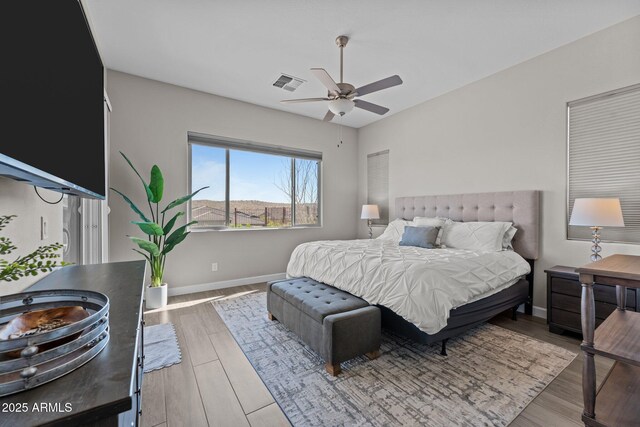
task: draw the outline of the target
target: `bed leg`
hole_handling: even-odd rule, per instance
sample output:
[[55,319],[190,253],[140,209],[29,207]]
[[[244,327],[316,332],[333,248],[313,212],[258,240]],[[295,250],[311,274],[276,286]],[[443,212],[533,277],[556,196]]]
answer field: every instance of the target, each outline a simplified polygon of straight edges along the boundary
[[267,312],[267,315],[268,319],[272,321],[277,320],[273,315],[271,312]]
[[512,319],[513,321],[517,321],[517,311],[519,306],[514,306],[512,310]]
[[441,353],[439,353],[443,356],[448,356],[446,349],[446,345],[449,339],[450,338],[445,338],[447,339],[442,340],[441,347]]

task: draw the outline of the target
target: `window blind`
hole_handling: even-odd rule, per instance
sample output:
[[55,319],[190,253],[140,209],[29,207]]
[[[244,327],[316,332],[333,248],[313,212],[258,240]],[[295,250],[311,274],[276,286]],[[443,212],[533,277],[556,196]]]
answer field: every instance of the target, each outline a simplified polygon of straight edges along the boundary
[[229,149],[248,151],[291,157],[310,160],[322,160],[322,153],[314,151],[294,148],[246,141],[223,137],[215,136],[188,131],[188,141],[191,143],[197,143]]
[[[610,241],[636,243],[640,243],[640,84],[568,103],[568,196],[567,225],[576,198],[595,197],[601,198],[615,197],[620,199],[625,223],[625,227],[606,227],[602,233],[603,241]],[[591,239],[591,230],[587,227],[567,226],[567,235],[569,239]]]
[[384,225],[388,224],[389,218],[389,150],[378,152],[367,155],[367,203],[378,205],[380,213],[380,219],[371,221],[376,225]]

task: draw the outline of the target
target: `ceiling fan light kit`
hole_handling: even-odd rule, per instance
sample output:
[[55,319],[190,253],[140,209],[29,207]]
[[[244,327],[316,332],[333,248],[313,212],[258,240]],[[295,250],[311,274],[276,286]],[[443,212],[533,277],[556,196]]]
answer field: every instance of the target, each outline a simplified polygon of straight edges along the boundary
[[323,121],[331,121],[336,115],[342,116],[349,112],[355,107],[360,108],[381,115],[386,114],[389,110],[388,108],[358,99],[354,98],[402,84],[402,79],[397,75],[392,76],[369,84],[358,88],[348,83],[343,82],[343,50],[346,46],[349,40],[348,36],[341,35],[336,38],[336,43],[340,50],[340,82],[336,83],[326,70],[319,68],[312,68],[310,72],[327,88],[328,92],[326,98],[314,98],[282,100],[281,103],[297,103],[308,102],[329,101],[328,108],[329,110],[324,117]]

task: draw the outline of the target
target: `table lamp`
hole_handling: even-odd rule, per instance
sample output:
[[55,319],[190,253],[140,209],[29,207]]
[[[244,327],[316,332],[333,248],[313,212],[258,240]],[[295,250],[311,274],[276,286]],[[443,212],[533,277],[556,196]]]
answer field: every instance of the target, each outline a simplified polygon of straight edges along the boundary
[[603,226],[620,227],[624,227],[624,222],[620,202],[618,198],[576,198],[574,204],[569,223],[569,225],[580,226],[589,226],[592,231],[592,248],[591,261],[597,261],[603,258],[600,256],[601,248],[598,244],[601,242],[600,235],[600,231]]
[[380,218],[378,206],[376,205],[362,205],[361,219],[366,219],[369,230],[369,239],[373,238],[372,237],[372,220]]

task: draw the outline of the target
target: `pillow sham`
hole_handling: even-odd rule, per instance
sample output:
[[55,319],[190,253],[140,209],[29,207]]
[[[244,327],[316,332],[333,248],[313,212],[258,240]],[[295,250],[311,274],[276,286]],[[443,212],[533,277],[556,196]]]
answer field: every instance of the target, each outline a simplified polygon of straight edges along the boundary
[[412,226],[414,222],[401,219],[395,219],[388,224],[384,232],[379,236],[375,239],[383,240],[387,240],[399,243],[403,235],[404,229],[406,225]]
[[494,252],[503,250],[503,239],[506,232],[513,223],[507,222],[459,222],[451,221],[444,224],[443,229],[442,244],[447,247],[477,251],[485,251]]
[[514,237],[518,230],[513,226],[511,225],[507,230],[504,235],[503,237],[502,246],[503,250],[514,250],[513,246],[512,245],[512,241]]
[[400,246],[412,246],[430,249],[434,248],[436,239],[438,235],[439,229],[438,227],[428,226],[405,226],[401,241],[399,243]]
[[446,221],[451,221],[446,218],[436,217],[416,217],[412,220],[416,226],[427,226],[438,227],[439,231],[435,243],[436,247],[441,245],[441,240],[443,232],[443,228],[442,228]]

